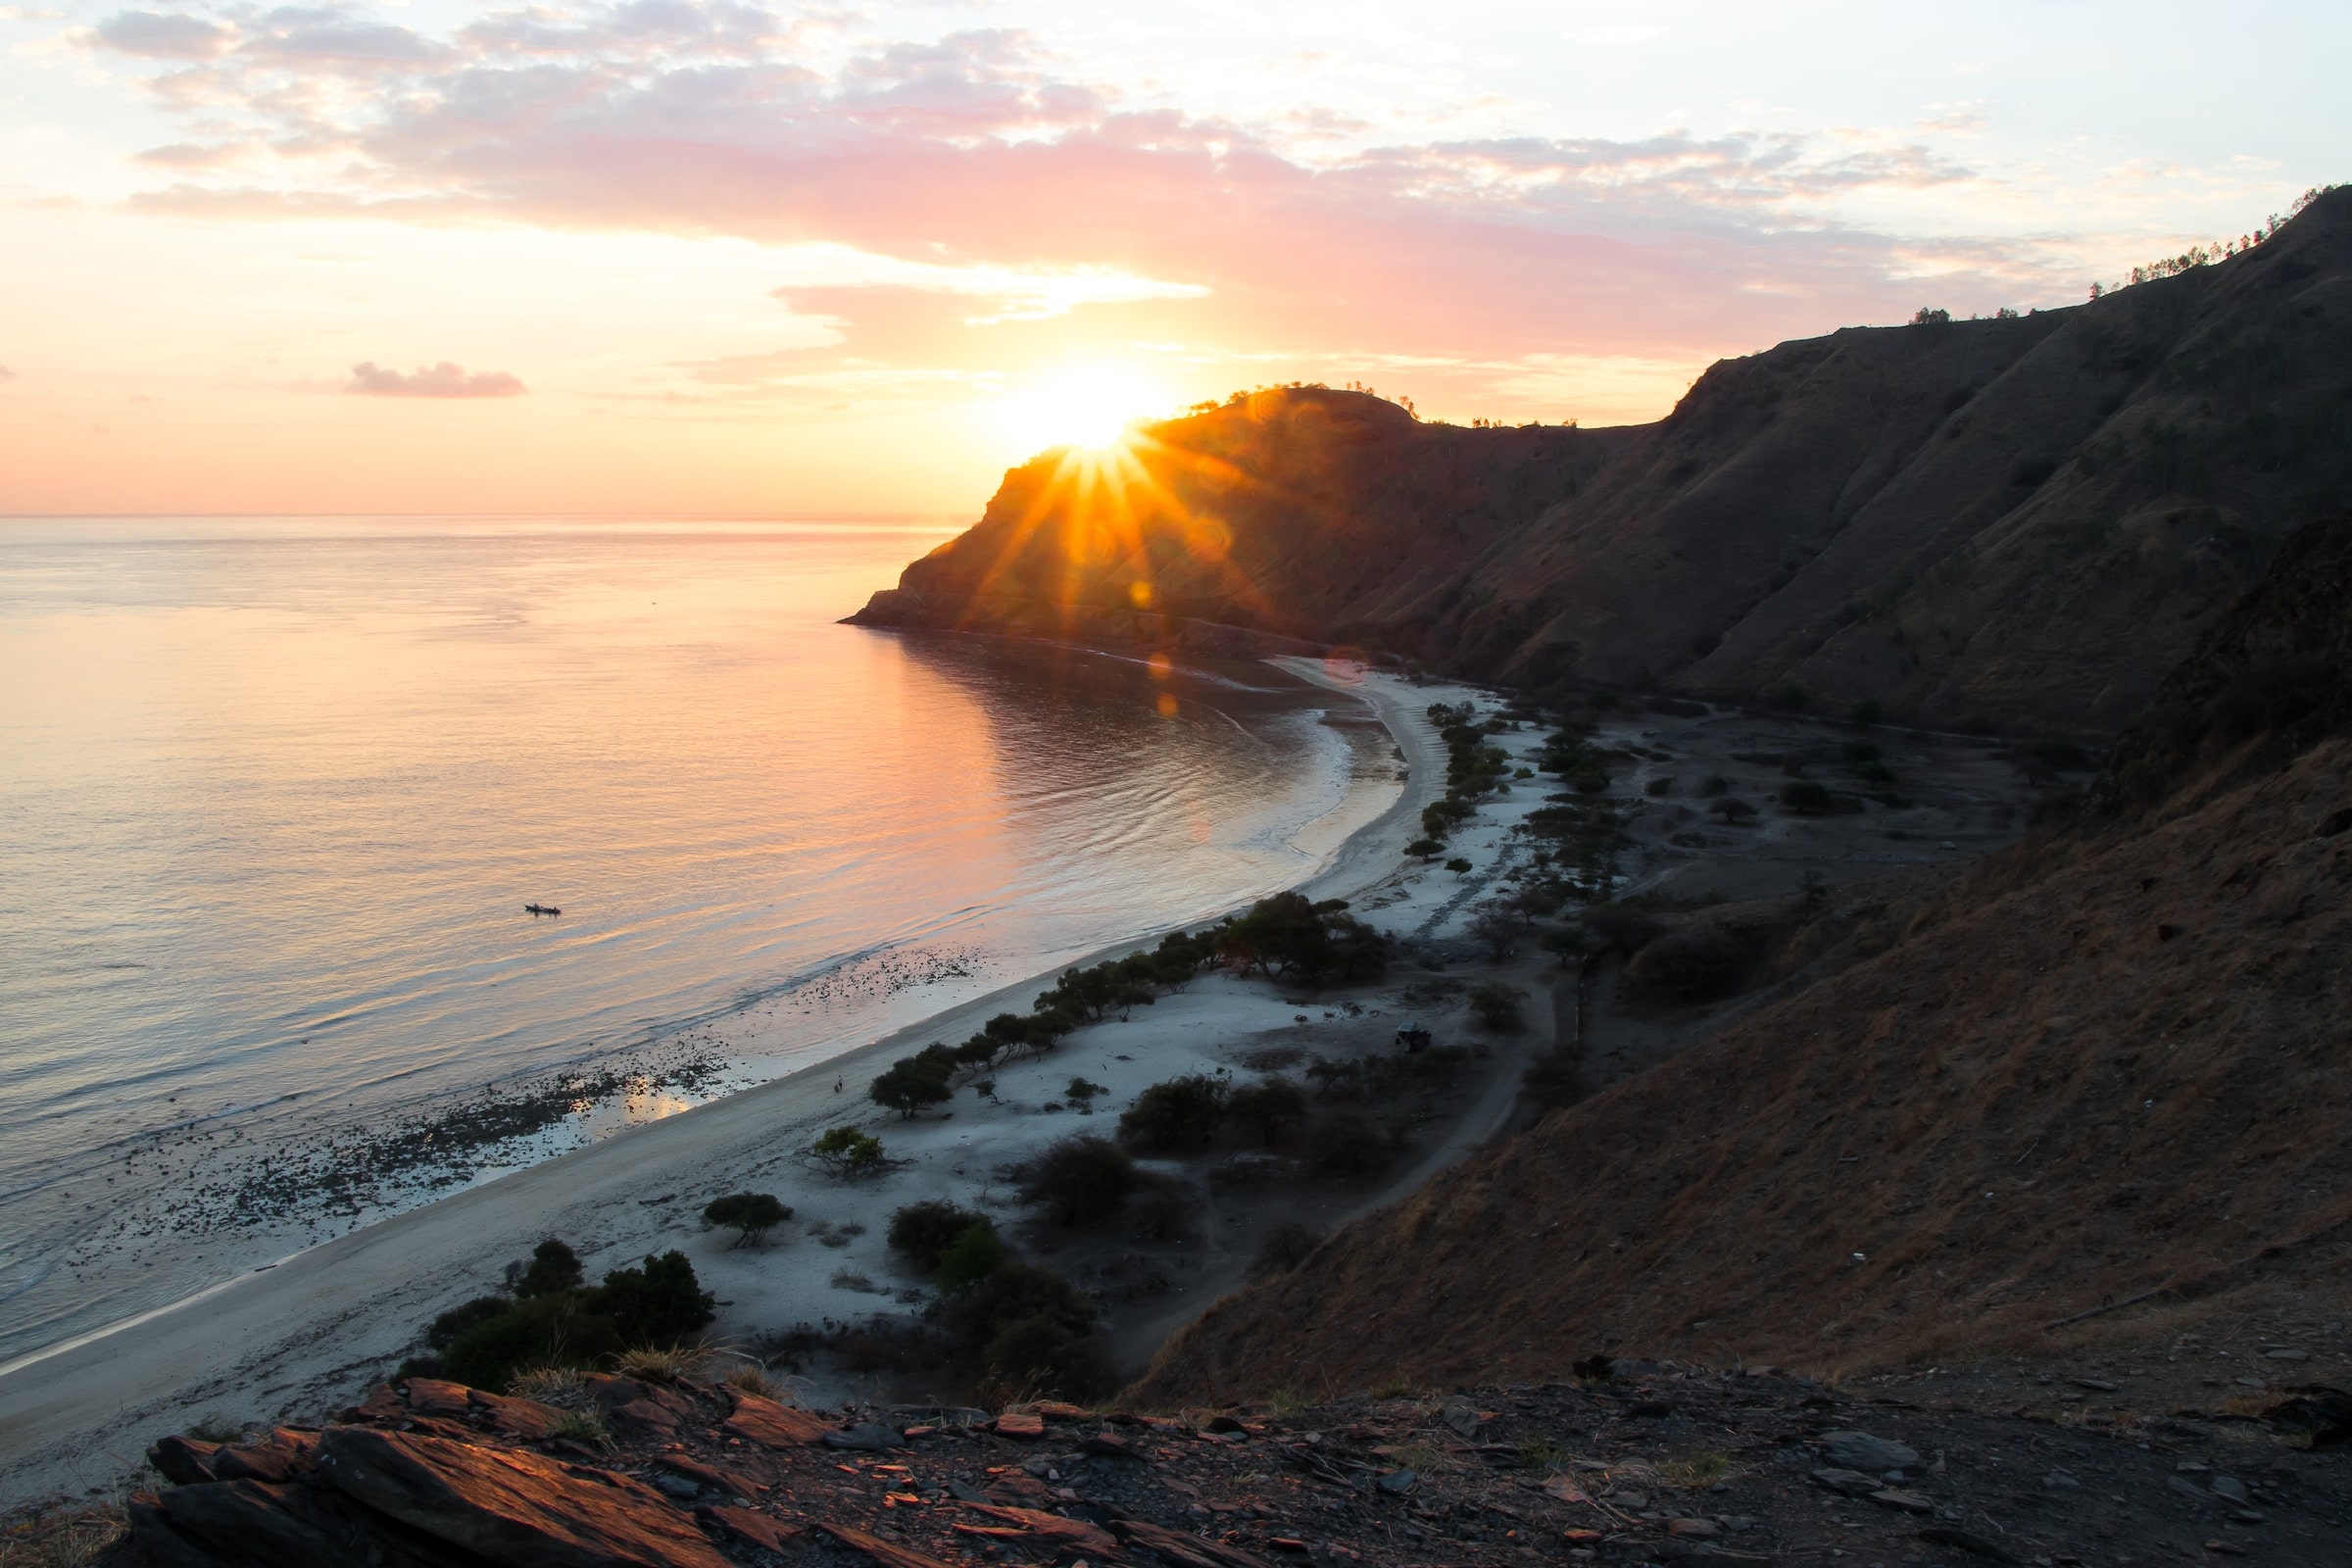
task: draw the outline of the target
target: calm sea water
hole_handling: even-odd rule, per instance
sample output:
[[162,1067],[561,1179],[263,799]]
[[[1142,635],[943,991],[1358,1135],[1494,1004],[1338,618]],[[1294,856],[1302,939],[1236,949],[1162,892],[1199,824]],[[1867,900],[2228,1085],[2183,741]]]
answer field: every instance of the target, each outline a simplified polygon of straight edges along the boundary
[[[155,1305],[312,1240],[715,1092],[808,1063],[1105,942],[1200,916],[1292,881],[1392,797],[1389,742],[1353,706],[1260,664],[1173,670],[1034,643],[879,633],[833,624],[948,526],[555,522],[544,519],[7,519],[0,532],[0,1359]],[[384,1156],[369,1136],[564,1065],[644,1064],[623,1094],[582,1097],[553,1128],[433,1164],[411,1136],[409,1182],[318,1182]],[[271,1190],[253,1171],[302,1172]]]

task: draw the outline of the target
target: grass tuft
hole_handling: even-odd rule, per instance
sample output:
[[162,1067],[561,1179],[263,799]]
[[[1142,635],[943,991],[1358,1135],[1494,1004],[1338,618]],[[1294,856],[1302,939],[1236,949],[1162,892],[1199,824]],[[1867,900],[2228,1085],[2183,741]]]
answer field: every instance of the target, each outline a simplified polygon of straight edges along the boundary
[[557,1440],[567,1440],[597,1448],[610,1448],[613,1443],[612,1435],[602,1415],[591,1409],[563,1410],[549,1431],[549,1438]]

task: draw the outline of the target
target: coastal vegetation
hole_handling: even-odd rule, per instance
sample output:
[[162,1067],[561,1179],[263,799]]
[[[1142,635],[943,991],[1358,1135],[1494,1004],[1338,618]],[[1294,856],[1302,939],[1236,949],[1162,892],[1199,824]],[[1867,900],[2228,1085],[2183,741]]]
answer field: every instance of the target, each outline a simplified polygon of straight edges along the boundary
[[705,1206],[702,1217],[713,1227],[737,1230],[736,1248],[757,1246],[768,1231],[790,1219],[794,1210],[770,1194],[736,1193],[714,1200]]
[[563,1241],[551,1237],[538,1245],[528,1262],[509,1266],[506,1291],[467,1301],[436,1317],[424,1335],[427,1352],[405,1363],[400,1374],[443,1377],[492,1391],[504,1390],[518,1373],[545,1367],[597,1367],[634,1350],[677,1348],[714,1318],[714,1296],[701,1289],[690,1260],[675,1250],[607,1273],[601,1285],[588,1287],[577,1254]]

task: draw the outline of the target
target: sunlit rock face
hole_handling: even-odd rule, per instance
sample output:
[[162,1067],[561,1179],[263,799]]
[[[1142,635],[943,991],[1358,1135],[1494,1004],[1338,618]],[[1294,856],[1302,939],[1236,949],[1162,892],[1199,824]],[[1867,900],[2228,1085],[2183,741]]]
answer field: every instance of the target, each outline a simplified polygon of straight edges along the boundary
[[2221,264],[2134,286],[2080,308],[1996,319],[1848,329],[1715,365],[1659,423],[1596,430],[1434,425],[1369,394],[1305,387],[1264,391],[1090,451],[1053,451],[1009,472],[979,524],[920,562],[856,618],[873,624],[955,626],[1181,642],[1211,625],[1385,651],[1470,675],[1541,687],[1564,678],[1739,697],[1799,692],[1814,706],[1876,703],[1890,717],[2099,734],[2118,730],[2237,592],[2258,579],[2282,534],[2340,501],[2352,484],[2352,413],[2339,367],[2352,362],[2352,310],[2330,304],[2352,281],[2352,190],[2323,196],[2269,243]]

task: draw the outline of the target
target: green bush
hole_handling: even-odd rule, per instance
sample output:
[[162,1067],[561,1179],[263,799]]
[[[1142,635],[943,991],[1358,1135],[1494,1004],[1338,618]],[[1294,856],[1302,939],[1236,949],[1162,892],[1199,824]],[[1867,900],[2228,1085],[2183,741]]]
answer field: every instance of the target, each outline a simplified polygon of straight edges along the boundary
[[1444,868],[1456,873],[1465,875],[1474,869],[1473,862],[1465,858],[1456,857],[1446,860]]
[[599,1288],[580,1287],[577,1257],[559,1242],[541,1243],[530,1269],[517,1264],[509,1274],[530,1294],[478,1298],[434,1319],[425,1340],[438,1353],[436,1374],[487,1390],[500,1391],[519,1372],[549,1366],[593,1366],[630,1349],[673,1348],[713,1320],[714,1298],[701,1289],[689,1260],[677,1250],[646,1258],[641,1266],[611,1271]]
[[582,1266],[574,1251],[557,1238],[547,1238],[537,1245],[528,1265],[509,1265],[508,1286],[514,1295],[523,1298],[547,1296],[578,1288],[583,1282]]
[[673,1249],[658,1257],[648,1254],[641,1266],[612,1271],[594,1294],[593,1309],[611,1318],[628,1347],[672,1347],[713,1320],[715,1298],[701,1290],[689,1258]]
[[735,1248],[753,1246],[762,1239],[767,1231],[791,1218],[793,1210],[771,1195],[740,1193],[716,1199],[705,1206],[702,1217],[712,1226],[739,1232]]
[[1473,988],[1468,997],[1469,1005],[1485,1027],[1498,1031],[1516,1031],[1524,1027],[1522,1012],[1523,997],[1517,989],[1495,981],[1487,981]]
[[953,1079],[959,1054],[935,1046],[916,1055],[900,1059],[870,1084],[870,1099],[909,1119],[924,1107],[948,1101],[953,1095]]
[[949,1248],[967,1231],[977,1227],[994,1232],[994,1222],[987,1215],[947,1200],[931,1200],[904,1205],[893,1212],[887,1234],[888,1245],[928,1273],[937,1269]]
[[1119,1211],[1137,1181],[1132,1158],[1109,1141],[1093,1135],[1075,1135],[1049,1145],[1019,1168],[1020,1192],[1025,1201],[1049,1205],[1060,1226],[1093,1224],[1109,1218]]
[[1189,1075],[1147,1087],[1120,1116],[1117,1133],[1121,1139],[1146,1149],[1162,1152],[1202,1145],[1214,1137],[1223,1114],[1228,1088],[1221,1080],[1205,1075]]
[[877,1139],[850,1125],[829,1130],[815,1141],[809,1152],[829,1172],[849,1180],[877,1173],[885,1166],[883,1147]]
[[1788,809],[1804,814],[1816,814],[1829,810],[1833,803],[1829,790],[1817,781],[1798,779],[1784,785],[1779,794],[1780,803]]
[[942,1251],[932,1277],[942,1292],[956,1292],[995,1273],[1005,1258],[1004,1244],[993,1224],[984,1221],[968,1227],[955,1238]]

